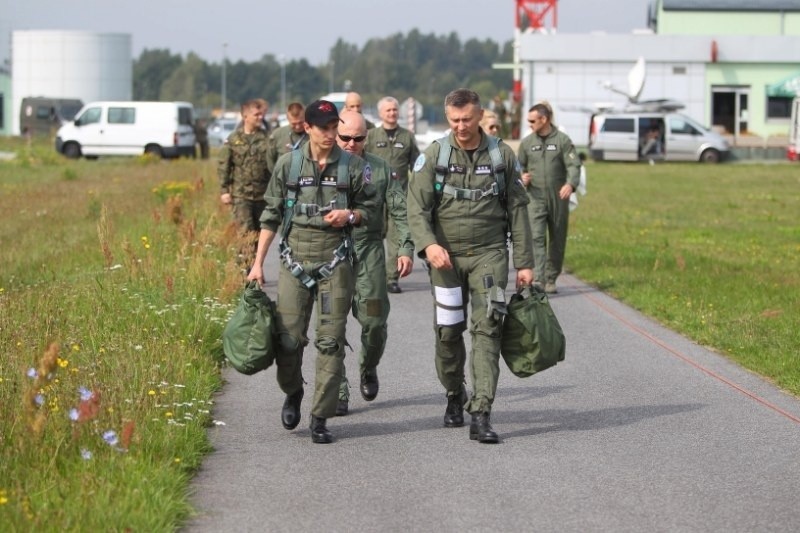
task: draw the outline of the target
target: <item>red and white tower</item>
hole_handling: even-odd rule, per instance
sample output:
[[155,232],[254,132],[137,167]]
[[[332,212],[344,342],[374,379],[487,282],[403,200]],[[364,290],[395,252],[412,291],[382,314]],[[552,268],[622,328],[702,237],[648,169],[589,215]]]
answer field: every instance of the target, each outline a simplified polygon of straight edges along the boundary
[[[557,26],[557,0],[515,0],[516,5],[515,14],[515,31],[513,51],[513,65],[520,65],[519,55],[520,37],[523,32],[529,30],[536,32],[545,32],[554,31]],[[520,102],[522,90],[521,81],[521,68],[515,67],[513,73],[513,88],[512,93],[515,101]]]

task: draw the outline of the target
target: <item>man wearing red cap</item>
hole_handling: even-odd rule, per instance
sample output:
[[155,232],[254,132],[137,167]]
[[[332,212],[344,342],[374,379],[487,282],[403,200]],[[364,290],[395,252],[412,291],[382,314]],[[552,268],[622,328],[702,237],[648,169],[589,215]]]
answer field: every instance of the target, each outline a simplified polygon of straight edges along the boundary
[[328,101],[318,99],[305,109],[305,129],[309,140],[301,148],[279,157],[264,197],[266,206],[260,220],[261,226],[256,257],[247,279],[264,283],[263,263],[272,242],[278,233],[282,267],[279,274],[275,330],[278,343],[276,354],[277,380],[286,397],[281,413],[282,425],[288,430],[294,429],[300,421],[300,407],[303,396],[302,358],[313,307],[317,303],[315,344],[317,351],[314,401],[311,410],[311,436],[314,443],[330,443],[334,439],[326,426],[327,419],[335,415],[344,364],[345,328],[354,292],[351,228],[366,222],[375,202],[375,190],[371,183],[371,168],[364,160],[340,150],[335,141],[340,117],[335,105]]

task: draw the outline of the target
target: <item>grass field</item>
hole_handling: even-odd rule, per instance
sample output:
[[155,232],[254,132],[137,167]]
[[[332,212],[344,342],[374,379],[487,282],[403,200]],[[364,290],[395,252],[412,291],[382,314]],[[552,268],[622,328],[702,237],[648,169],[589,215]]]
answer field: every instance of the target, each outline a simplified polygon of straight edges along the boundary
[[[235,251],[240,244],[228,224],[228,213],[218,206],[214,161],[160,161],[147,158],[112,158],[95,161],[68,161],[56,156],[48,144],[30,146],[14,139],[0,141],[0,150],[18,152],[15,161],[0,163],[0,380],[0,529],[15,531],[166,531],[178,528],[191,512],[187,499],[188,482],[209,449],[205,431],[214,422],[212,393],[220,387],[221,332],[243,284]],[[787,165],[661,165],[589,164],[589,191],[572,217],[566,264],[573,273],[703,344],[716,349],[795,394],[800,394],[798,263],[800,248],[800,167]]]

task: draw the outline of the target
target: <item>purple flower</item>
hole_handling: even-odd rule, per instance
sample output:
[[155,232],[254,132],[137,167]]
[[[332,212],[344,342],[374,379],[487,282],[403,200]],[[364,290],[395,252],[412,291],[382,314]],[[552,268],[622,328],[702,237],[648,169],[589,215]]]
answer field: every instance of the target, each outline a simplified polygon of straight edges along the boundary
[[39,406],[43,405],[43,404],[45,400],[44,396],[41,394],[37,394],[35,397],[35,403]]
[[31,367],[32,368],[29,368],[26,374],[28,378],[35,379],[37,376],[37,372],[35,368]]
[[92,394],[93,393],[84,387],[81,387],[77,390],[79,390],[80,396],[81,401],[87,401],[91,398]]
[[85,460],[90,460],[92,457],[92,452],[87,449],[83,448],[81,450],[81,457]]
[[105,442],[112,446],[116,446],[119,441],[116,432],[112,430],[107,430],[109,431],[104,432],[102,436]]

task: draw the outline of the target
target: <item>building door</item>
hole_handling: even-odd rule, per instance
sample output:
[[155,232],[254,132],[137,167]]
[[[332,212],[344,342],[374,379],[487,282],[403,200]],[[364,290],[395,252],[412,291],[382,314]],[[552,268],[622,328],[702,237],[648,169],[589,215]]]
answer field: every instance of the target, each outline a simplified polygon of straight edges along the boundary
[[712,86],[712,125],[723,129],[725,134],[729,134],[737,137],[748,132],[749,114],[749,96],[750,88],[746,86]]

